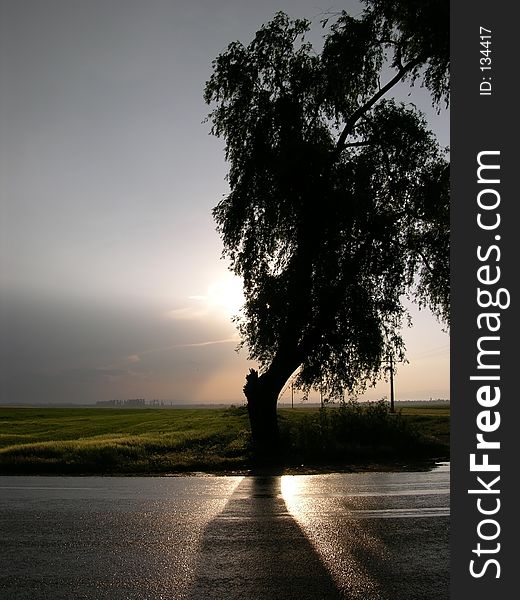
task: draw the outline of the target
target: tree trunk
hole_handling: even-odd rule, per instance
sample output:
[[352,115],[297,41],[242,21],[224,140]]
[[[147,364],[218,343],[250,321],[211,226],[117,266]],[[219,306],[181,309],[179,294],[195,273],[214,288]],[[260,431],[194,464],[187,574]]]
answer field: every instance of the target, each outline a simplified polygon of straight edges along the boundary
[[260,376],[256,370],[252,369],[246,377],[246,383],[244,387],[244,393],[247,399],[247,404],[252,436],[255,460],[257,464],[272,465],[279,463],[281,458],[281,454],[277,416],[277,400],[282,387],[273,384],[265,374]]

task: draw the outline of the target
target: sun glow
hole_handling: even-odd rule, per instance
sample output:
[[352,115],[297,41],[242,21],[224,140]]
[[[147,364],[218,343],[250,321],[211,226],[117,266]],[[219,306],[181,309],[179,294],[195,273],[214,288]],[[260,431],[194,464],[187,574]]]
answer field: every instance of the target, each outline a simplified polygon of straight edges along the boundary
[[229,273],[222,276],[210,283],[207,288],[205,294],[191,295],[187,297],[188,302],[183,306],[177,307],[165,313],[165,317],[176,320],[202,320],[214,317],[220,317],[225,316],[227,320],[239,314],[245,301],[242,289],[242,281],[237,277]]
[[237,277],[227,273],[226,275],[209,285],[205,300],[210,307],[219,309],[225,311],[228,316],[233,316],[238,314],[244,302],[244,298],[242,288],[242,281]]

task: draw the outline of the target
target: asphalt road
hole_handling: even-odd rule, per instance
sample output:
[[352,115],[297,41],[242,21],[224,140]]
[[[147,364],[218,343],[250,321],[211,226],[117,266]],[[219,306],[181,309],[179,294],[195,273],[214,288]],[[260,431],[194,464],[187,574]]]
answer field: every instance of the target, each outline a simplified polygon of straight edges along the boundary
[[293,476],[117,478],[107,477],[0,477],[0,598],[7,600],[28,599],[192,600],[229,599],[257,600],[314,599],[396,600],[447,599],[449,578],[449,466],[444,465],[430,472],[342,474]]

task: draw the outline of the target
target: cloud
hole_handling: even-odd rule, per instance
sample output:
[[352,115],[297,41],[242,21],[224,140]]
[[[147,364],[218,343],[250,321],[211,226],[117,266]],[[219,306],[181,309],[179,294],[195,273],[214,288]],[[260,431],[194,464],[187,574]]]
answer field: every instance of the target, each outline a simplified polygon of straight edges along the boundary
[[132,371],[127,367],[133,365],[138,366],[140,374],[145,372],[144,368],[141,364],[145,356],[156,354],[169,352],[181,349],[198,348],[213,346],[223,344],[238,344],[240,338],[236,335],[234,336],[221,339],[200,341],[201,342],[181,343],[138,351],[123,358],[101,366],[93,367],[86,370],[93,372],[100,372],[117,376],[121,374],[133,375],[134,376],[139,373]]
[[189,296],[188,299],[191,303],[190,305],[170,310],[166,312],[163,316],[168,319],[179,321],[204,320],[211,317],[215,317],[215,311],[207,296],[196,295],[194,296]]
[[177,347],[198,347],[214,345],[219,344],[224,344],[233,343],[237,344],[241,339],[237,336],[228,338],[225,339],[208,341],[186,344]]
[[240,340],[239,335],[222,339],[188,343],[175,344],[163,347],[144,350],[136,353],[125,358],[127,361],[133,363],[141,362],[143,356],[156,353],[165,352],[178,349],[200,347],[222,344],[228,344],[232,343],[237,344]]
[[208,311],[202,308],[198,307],[183,307],[185,308],[172,309],[163,314],[166,318],[174,320],[196,320],[204,318],[208,315]]
[[[14,293],[8,295],[0,313],[0,363],[0,402],[87,402],[118,397],[177,398],[195,401],[199,399],[199,390],[207,378],[231,364],[238,372],[236,388],[240,392],[241,372],[248,369],[234,351],[240,340],[233,325],[222,318],[187,319],[165,321],[164,316],[169,304],[116,306],[112,303],[101,303],[88,300],[76,301],[70,298],[48,298],[39,294],[29,298]],[[194,299],[185,303],[200,309],[202,303]],[[223,392],[220,388],[213,391],[218,399]]]

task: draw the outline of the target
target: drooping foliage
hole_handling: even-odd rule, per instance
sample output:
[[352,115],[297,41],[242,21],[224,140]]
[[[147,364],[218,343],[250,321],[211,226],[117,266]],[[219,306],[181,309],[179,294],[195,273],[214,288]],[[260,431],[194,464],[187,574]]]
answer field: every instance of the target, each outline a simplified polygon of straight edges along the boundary
[[412,81],[420,79],[422,84],[431,92],[433,103],[438,105],[442,102],[449,106],[450,30],[450,2],[446,0],[367,0],[368,12],[376,21],[380,28],[380,38],[394,48],[392,64],[393,68],[399,68],[408,63],[417,62],[411,73]]
[[259,361],[266,373],[283,355],[288,376],[299,366],[299,384],[306,388],[318,384],[334,395],[375,380],[388,353],[402,359],[404,351],[400,330],[407,316],[402,301],[404,295],[413,293],[421,304],[430,306],[439,317],[447,322],[449,303],[449,246],[448,163],[421,114],[414,107],[386,99],[385,95],[400,79],[422,77],[435,103],[448,99],[447,60],[442,46],[434,43],[440,32],[441,17],[424,24],[419,14],[445,2],[393,2],[372,0],[358,19],[341,12],[326,35],[321,53],[316,53],[304,37],[311,25],[307,20],[291,20],[281,12],[261,28],[248,46],[235,42],[213,62],[213,73],[205,88],[205,99],[211,106],[212,133],[225,139],[230,192],[213,211],[232,270],[244,280],[245,305],[238,326],[251,358]]

